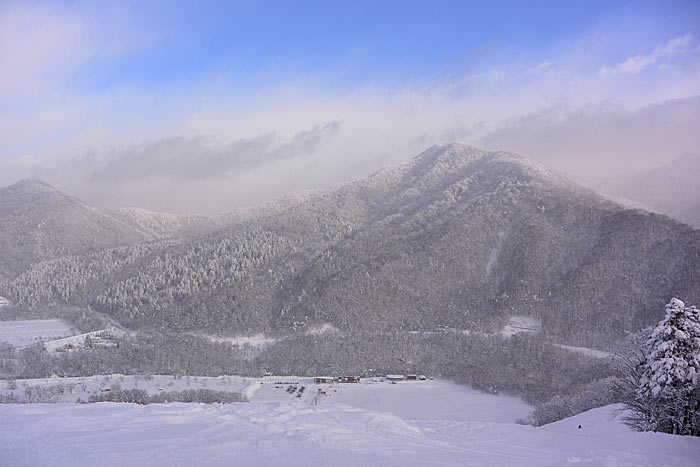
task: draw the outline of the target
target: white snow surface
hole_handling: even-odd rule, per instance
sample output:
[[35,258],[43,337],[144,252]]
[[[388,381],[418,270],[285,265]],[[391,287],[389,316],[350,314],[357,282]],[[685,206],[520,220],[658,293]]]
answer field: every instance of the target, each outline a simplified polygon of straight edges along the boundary
[[523,333],[537,333],[541,331],[541,324],[538,319],[526,316],[513,316],[501,331],[501,335],[505,337],[511,337],[516,334]]
[[[306,384],[304,379],[295,379],[306,386],[307,395],[304,399],[312,403],[311,397],[320,389],[326,393],[319,404],[338,403],[358,408],[395,415],[405,420],[430,420],[514,422],[517,418],[524,418],[531,414],[533,407],[525,403],[519,398],[487,394],[468,387],[443,380],[421,381],[403,381],[393,384],[376,377],[376,384],[370,379],[363,379],[361,384],[344,384],[324,385]],[[266,383],[252,396],[251,401],[281,401],[290,399],[286,392]]]
[[258,348],[262,348],[277,341],[277,338],[268,337],[263,334],[259,334],[250,336],[244,336],[224,337],[207,334],[192,334],[198,337],[202,337],[217,343],[228,343],[232,345],[241,346],[245,345]]
[[612,417],[616,406],[600,408],[539,428],[508,423],[480,421],[404,420],[392,414],[367,410],[336,403],[313,406],[292,401],[239,403],[226,405],[176,404],[144,406],[108,403],[82,405],[68,404],[0,405],[0,457],[3,466],[68,466],[81,465],[122,466],[239,465],[254,466],[555,466],[573,464],[591,466],[696,466],[700,448],[700,439],[653,433],[634,433]]
[[63,347],[67,344],[71,344],[75,347],[83,346],[87,337],[89,336],[93,337],[98,336],[104,333],[107,333],[113,336],[124,336],[126,333],[116,328],[112,327],[113,328],[108,328],[58,339],[45,342],[44,345],[45,349],[49,352],[54,352],[58,349]]
[[61,319],[46,319],[44,320],[8,321],[0,321],[0,342],[6,342],[15,347],[20,347],[29,346],[38,342],[46,341],[70,335],[74,333],[73,328]]
[[72,403],[78,400],[87,401],[91,395],[98,395],[118,386],[121,390],[138,389],[152,395],[162,392],[204,389],[242,393],[257,383],[259,379],[234,376],[206,377],[202,376],[184,376],[180,378],[165,375],[141,376],[113,374],[111,375],[98,375],[86,377],[58,377],[16,380],[12,390],[8,381],[0,381],[0,398],[12,399],[23,403],[37,401],[27,399],[27,388],[32,389],[35,395],[41,388],[44,396],[40,401],[56,403]]
[[307,335],[320,335],[331,334],[339,332],[338,328],[334,326],[330,323],[325,323],[320,326],[312,327],[308,330],[306,332]]
[[614,356],[612,353],[596,349],[589,348],[585,347],[579,347],[557,344],[558,347],[577,353],[579,353],[593,358],[597,358],[602,359],[609,358]]
[[[340,403],[354,407],[392,414],[406,420],[467,420],[509,422],[529,416],[533,408],[518,398],[486,394],[462,385],[443,380],[423,381],[403,381],[393,385],[381,378],[363,379],[361,384],[313,384],[313,378],[294,376],[272,376],[261,378],[230,376],[209,377],[195,376],[176,378],[164,375],[142,376],[113,374],[84,377],[57,377],[21,380],[15,381],[15,389],[10,389],[8,381],[0,381],[0,396],[22,402],[37,402],[26,398],[27,389],[44,389],[42,402],[75,402],[79,399],[86,402],[91,395],[98,395],[117,386],[122,389],[141,389],[152,395],[160,392],[206,389],[241,393],[254,402],[273,402],[302,403],[308,405],[324,405],[330,403]],[[285,390],[291,385],[306,388],[300,397]],[[323,392],[322,397],[318,397],[318,392]]]
[[[514,424],[515,418],[527,415],[532,408],[518,399],[485,394],[447,381],[403,381],[393,385],[379,378],[362,380],[361,384],[314,385],[310,377],[282,376],[247,378],[232,376],[179,378],[159,375],[147,380],[130,376],[113,375],[84,378],[57,378],[17,381],[17,393],[23,393],[25,384],[49,387],[61,383],[84,387],[89,393],[119,381],[124,389],[136,386],[149,392],[202,388],[242,391],[252,402],[223,405],[186,404],[180,403],[141,406],[130,404],[0,404],[0,466],[60,466],[79,465],[122,466],[199,465],[291,466],[308,465],[339,466],[545,466],[576,464],[590,466],[695,466],[700,455],[700,439],[653,433],[634,433],[614,417],[619,405],[600,408],[539,428]],[[289,386],[306,387],[302,398],[286,391]],[[77,387],[70,397],[74,398],[83,390]]]

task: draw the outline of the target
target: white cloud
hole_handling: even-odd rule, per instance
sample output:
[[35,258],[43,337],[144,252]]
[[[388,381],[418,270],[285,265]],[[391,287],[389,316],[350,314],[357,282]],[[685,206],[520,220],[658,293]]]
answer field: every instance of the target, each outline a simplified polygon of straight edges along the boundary
[[658,45],[651,53],[632,56],[620,63],[612,67],[605,66],[600,69],[599,74],[602,77],[607,77],[625,74],[635,74],[639,73],[651,65],[657,62],[660,58],[687,53],[691,50],[690,45],[694,38],[690,33],[683,36],[671,39],[664,44]]
[[530,68],[526,70],[526,74],[538,74],[546,72],[551,69],[551,67],[552,63],[547,61],[541,63],[534,67]]
[[53,92],[64,92],[63,86],[80,67],[100,59],[113,58],[134,49],[147,46],[150,32],[140,32],[129,26],[131,11],[129,5],[111,4],[94,5],[77,3],[69,5],[25,2],[0,2],[0,100],[16,101],[23,98],[36,99]]
[[689,34],[684,35],[684,36],[672,39],[667,42],[659,53],[659,55],[673,55],[687,53],[691,49],[690,45],[693,39],[693,35]]
[[336,121],[322,125],[318,125],[294,135],[289,140],[281,141],[272,133],[241,139],[227,144],[203,135],[192,138],[172,137],[148,142],[108,154],[104,161],[99,158],[86,157],[71,168],[82,171],[91,179],[109,182],[126,182],[150,178],[165,178],[173,180],[181,180],[225,178],[262,165],[302,155],[312,155],[318,152],[341,128],[341,124]]
[[[690,34],[640,48],[637,40],[632,47],[652,52],[633,55],[599,73],[601,63],[616,63],[610,56],[619,35],[591,33],[527,55],[498,60],[489,57],[460,74],[441,74],[406,84],[392,83],[386,86],[363,84],[341,91],[316,85],[324,79],[307,75],[243,92],[225,73],[208,72],[195,79],[150,87],[120,83],[103,91],[82,94],[65,85],[77,70],[113,58],[139,40],[126,31],[127,42],[111,45],[123,26],[111,26],[94,13],[70,11],[55,15],[37,6],[11,18],[0,13],[0,71],[0,99],[21,97],[0,112],[0,186],[27,176],[37,176],[87,201],[116,206],[131,205],[171,211],[223,211],[268,200],[293,190],[322,186],[364,176],[387,165],[405,160],[431,145],[457,139],[490,147],[510,147],[563,169],[600,171],[640,153],[646,158],[671,156],[698,141],[693,139],[696,114],[687,111],[685,121],[665,112],[646,112],[647,118],[637,118],[633,110],[654,102],[700,94],[697,61],[678,59],[695,50],[695,37]],[[26,40],[37,35],[43,48],[29,49]],[[655,78],[642,70],[652,67],[667,70]],[[610,111],[604,104],[613,100],[621,110]],[[324,122],[342,123],[322,131]]]
[[542,108],[528,114],[504,120],[491,127],[489,132],[475,141],[479,145],[493,149],[509,147],[582,179],[594,179],[604,173],[629,171],[632,166],[635,170],[652,169],[683,153],[695,153],[700,145],[700,134],[693,129],[700,127],[700,96],[691,98],[677,99],[636,109],[629,109],[618,104],[608,103],[603,105],[573,106],[564,103]]
[[83,47],[91,42],[85,40],[87,26],[82,19],[50,8],[7,4],[0,8],[0,97],[20,97],[37,92],[58,74],[64,73],[74,67],[86,58],[86,52]]
[[472,74],[470,78],[477,80],[482,80],[489,83],[496,83],[500,81],[503,81],[507,74],[500,68],[494,68],[485,73]]

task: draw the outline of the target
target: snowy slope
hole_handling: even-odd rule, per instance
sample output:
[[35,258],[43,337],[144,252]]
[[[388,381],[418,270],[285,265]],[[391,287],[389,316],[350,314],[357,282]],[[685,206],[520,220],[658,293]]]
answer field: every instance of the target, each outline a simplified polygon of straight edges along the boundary
[[123,465],[138,466],[208,465],[283,466],[314,465],[337,466],[533,466],[574,464],[593,466],[695,466],[700,452],[700,439],[650,433],[633,433],[611,417],[615,406],[593,410],[567,420],[539,428],[508,423],[461,421],[405,421],[393,415],[333,404],[318,406],[280,402],[262,402],[223,405],[174,404],[141,406],[109,403],[84,405],[60,404],[0,405],[0,458],[5,466]]
[[35,343],[64,337],[74,333],[74,328],[62,320],[58,319],[48,319],[46,320],[6,321],[0,321],[0,342],[4,342],[8,343],[14,347],[20,347],[29,346]]
[[[460,143],[432,147],[410,161],[386,169],[364,179],[330,188],[292,195],[257,208],[211,220],[215,224],[233,222],[226,228],[200,237],[144,243],[117,249],[100,249],[99,245],[133,245],[124,234],[112,239],[117,228],[151,240],[200,225],[197,221],[139,210],[95,211],[34,181],[0,192],[0,245],[6,236],[7,250],[27,259],[30,253],[17,250],[29,232],[37,232],[36,245],[37,261],[76,251],[83,253],[30,265],[24,274],[4,274],[9,283],[0,285],[0,292],[18,306],[39,307],[50,304],[92,307],[132,329],[169,326],[171,331],[250,337],[265,332],[316,332],[327,324],[344,332],[410,330],[427,331],[450,328],[492,332],[514,316],[538,318],[546,335],[570,346],[603,346],[616,340],[620,333],[655,324],[669,296],[678,295],[697,303],[700,269],[692,254],[700,249],[700,232],[662,216],[627,208],[572,183],[540,165],[507,151],[483,151]],[[614,303],[631,314],[610,313],[599,303]],[[9,213],[22,212],[33,216],[2,216],[3,208]],[[21,264],[11,259],[0,263],[0,281],[3,266]],[[74,242],[91,232],[97,236],[91,241]],[[679,273],[658,275],[660,270]]]

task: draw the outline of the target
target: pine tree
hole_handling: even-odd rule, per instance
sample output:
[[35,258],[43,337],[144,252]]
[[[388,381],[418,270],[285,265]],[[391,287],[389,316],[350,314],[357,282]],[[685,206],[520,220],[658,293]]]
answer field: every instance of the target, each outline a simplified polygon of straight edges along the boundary
[[674,298],[666,307],[666,316],[654,330],[642,348],[644,357],[639,364],[639,383],[635,392],[636,406],[644,408],[639,428],[676,434],[700,436],[700,311],[695,307],[686,307],[682,301]]

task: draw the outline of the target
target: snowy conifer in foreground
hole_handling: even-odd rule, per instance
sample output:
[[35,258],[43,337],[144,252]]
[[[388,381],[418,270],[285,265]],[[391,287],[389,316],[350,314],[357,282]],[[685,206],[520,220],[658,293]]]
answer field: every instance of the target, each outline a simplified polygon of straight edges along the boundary
[[642,348],[644,357],[638,366],[639,383],[635,392],[635,403],[629,408],[636,412],[632,419],[634,425],[645,431],[659,431],[668,433],[700,436],[700,310],[693,306],[688,307],[680,300],[674,298],[666,307],[666,316],[654,330]]

